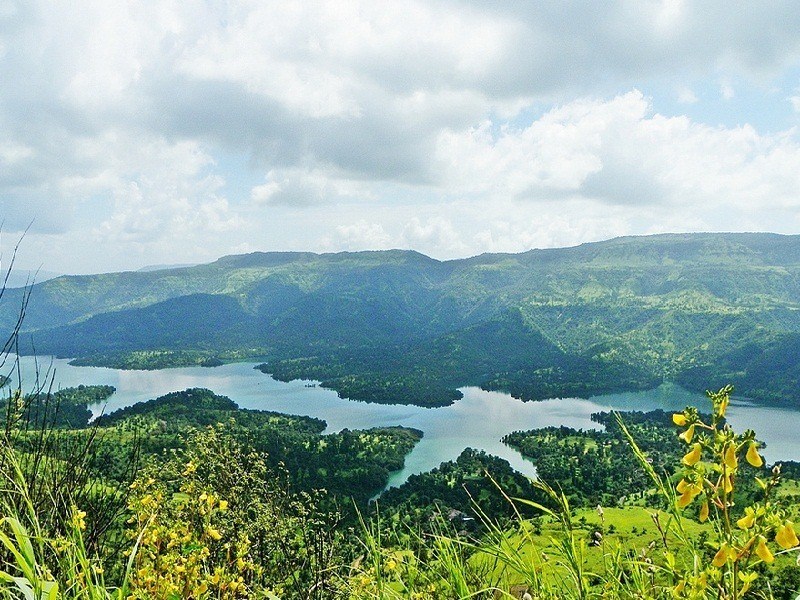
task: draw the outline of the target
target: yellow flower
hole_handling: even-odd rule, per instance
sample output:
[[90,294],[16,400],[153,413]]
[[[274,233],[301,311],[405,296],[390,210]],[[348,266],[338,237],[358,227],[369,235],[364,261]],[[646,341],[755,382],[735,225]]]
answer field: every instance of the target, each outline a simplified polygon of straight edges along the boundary
[[712,561],[712,565],[718,568],[722,568],[728,560],[736,556],[736,552],[726,543],[724,543],[715,555]]
[[731,476],[726,474],[723,478],[721,483],[726,494],[730,494],[733,490],[733,485],[732,481]]
[[685,426],[688,421],[686,416],[682,413],[674,413],[672,416],[673,423],[677,426]]
[[700,460],[701,456],[701,446],[699,443],[695,443],[692,448],[692,450],[683,457],[682,461],[685,465],[690,466],[695,465]]
[[690,504],[693,498],[691,494],[686,490],[678,499],[677,504],[679,508],[684,508]]
[[725,449],[723,457],[724,464],[731,470],[736,469],[738,461],[734,444],[729,444]]
[[73,506],[72,525],[76,528],[80,530],[86,530],[86,525],[85,519],[87,512],[80,510]]
[[690,443],[694,435],[695,428],[695,424],[691,424],[684,432],[679,435],[679,438],[683,439],[686,443]]
[[684,479],[680,479],[682,480],[677,484],[676,489],[677,492],[681,494],[685,492],[689,485],[688,481]]
[[774,561],[774,557],[772,553],[769,549],[766,544],[766,540],[763,536],[759,536],[756,551],[757,556],[765,563],[771,563]]
[[754,467],[758,468],[762,467],[764,463],[763,459],[760,455],[757,450],[757,446],[755,442],[751,442],[749,445],[748,450],[746,454],[746,459],[749,464]]
[[742,529],[749,529],[753,527],[755,523],[755,513],[751,510],[747,510],[745,515],[737,521],[737,526]]
[[221,534],[218,530],[214,528],[209,526],[206,530],[207,535],[216,541],[220,540],[222,536],[221,535]]
[[221,500],[219,501],[219,505],[218,507],[220,511],[226,511],[228,508],[228,501],[226,500]]
[[709,515],[709,505],[708,501],[703,503],[700,509],[699,516],[699,521],[702,523],[708,519]]
[[678,499],[677,504],[679,508],[684,508],[693,501],[694,498],[702,492],[702,488],[698,484],[691,483],[686,486],[685,490],[682,494]]
[[730,400],[730,396],[726,394],[720,401],[717,413],[719,417],[724,417]]
[[791,521],[787,521],[784,525],[778,529],[775,538],[775,540],[782,548],[787,549],[793,548],[800,545],[800,541],[797,536],[794,530],[793,524]]

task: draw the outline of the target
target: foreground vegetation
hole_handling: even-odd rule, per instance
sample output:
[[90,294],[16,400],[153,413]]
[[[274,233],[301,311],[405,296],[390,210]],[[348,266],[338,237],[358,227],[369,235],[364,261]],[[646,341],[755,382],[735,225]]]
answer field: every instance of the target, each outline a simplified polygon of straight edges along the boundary
[[[407,431],[344,432],[322,437],[318,420],[239,410],[228,399],[204,390],[186,390],[108,416],[89,428],[24,428],[15,403],[31,403],[31,398],[9,392],[0,463],[0,597],[20,598],[520,598],[526,593],[535,598],[793,598],[800,586],[795,527],[797,482],[782,482],[781,467],[765,467],[754,432],[734,433],[724,422],[730,388],[711,395],[711,414],[701,415],[694,407],[670,416],[659,412],[596,416],[606,427],[605,433],[553,429],[513,433],[507,440],[538,460],[544,471],[551,452],[569,458],[572,467],[560,481],[530,483],[493,457],[471,451],[367,505],[362,493],[348,494],[347,487],[323,490],[317,483],[337,480],[338,461],[355,452],[361,464],[392,462],[389,456],[404,455]],[[308,473],[322,468],[311,460],[323,440],[335,449],[328,472],[315,481]],[[307,451],[295,464],[283,461],[304,446]],[[152,437],[160,450],[134,443]],[[108,447],[122,448],[110,467]]]

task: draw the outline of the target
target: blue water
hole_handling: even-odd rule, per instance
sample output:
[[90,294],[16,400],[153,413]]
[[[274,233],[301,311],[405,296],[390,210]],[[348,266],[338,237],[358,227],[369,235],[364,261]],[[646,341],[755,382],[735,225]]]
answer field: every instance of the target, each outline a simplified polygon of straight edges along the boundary
[[[54,389],[80,385],[112,384],[117,390],[105,405],[91,407],[95,415],[190,387],[203,387],[230,397],[242,408],[269,410],[321,418],[329,424],[326,432],[382,426],[401,425],[420,429],[426,435],[408,456],[404,468],[391,476],[390,485],[399,485],[412,474],[426,471],[456,457],[467,447],[481,449],[507,460],[516,469],[532,477],[536,468],[517,452],[501,443],[502,436],[514,430],[563,425],[583,429],[598,427],[590,419],[591,413],[613,409],[623,410],[680,409],[689,404],[704,407],[705,398],[668,384],[651,391],[598,396],[587,400],[568,398],[524,403],[504,393],[484,391],[473,387],[462,388],[464,398],[451,406],[438,408],[372,404],[339,399],[335,392],[318,387],[307,387],[305,381],[282,383],[254,369],[252,363],[240,363],[211,368],[195,367],[148,371],[129,371],[92,367],[75,367],[60,359],[24,357],[20,360],[22,389],[31,390],[37,381]],[[753,428],[767,445],[765,455],[768,460],[800,460],[800,440],[795,427],[800,411],[753,406],[745,403],[734,403],[729,410],[728,421],[738,430]],[[0,371],[8,375],[11,364],[7,361]]]

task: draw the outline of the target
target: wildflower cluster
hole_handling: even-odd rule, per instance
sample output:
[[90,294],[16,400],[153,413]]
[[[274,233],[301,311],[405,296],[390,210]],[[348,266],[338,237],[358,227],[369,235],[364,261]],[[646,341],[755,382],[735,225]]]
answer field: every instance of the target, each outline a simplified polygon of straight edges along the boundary
[[[129,509],[133,515],[130,519],[131,535],[137,537],[139,545],[130,582],[134,598],[171,597],[202,597],[208,593],[220,598],[246,597],[249,591],[247,583],[258,568],[249,558],[250,543],[246,536],[222,539],[226,533],[225,515],[228,510],[228,501],[199,488],[196,481],[189,479],[182,484],[177,494],[169,494],[164,486],[150,476],[134,483]],[[191,463],[187,463],[187,470],[191,470]]]
[[129,530],[131,538],[139,540],[130,588],[136,590],[135,597],[148,598],[153,597],[232,598],[285,596],[306,597],[309,589],[324,590],[332,573],[334,528],[319,508],[319,497],[301,492],[291,494],[285,469],[270,464],[268,455],[252,449],[251,440],[233,423],[225,423],[192,432],[185,448],[173,451],[168,460],[147,468],[131,489]]
[[717,586],[720,597],[737,598],[746,593],[758,576],[755,567],[760,563],[773,563],[776,552],[787,552],[800,546],[793,524],[782,507],[772,499],[774,489],[779,483],[780,467],[776,466],[769,477],[755,476],[762,498],[742,509],[736,505],[737,480],[744,476],[743,464],[747,463],[759,473],[763,471],[764,462],[752,429],[738,435],[726,424],[725,417],[733,388],[728,386],[716,392],[708,392],[713,407],[710,419],[706,420],[693,407],[673,415],[673,423],[684,430],[679,435],[688,448],[681,461],[683,467],[676,489],[676,505],[680,510],[699,502],[698,517],[700,522],[711,521],[717,533],[717,540],[710,566],[681,579],[675,587],[676,597],[692,597],[701,588],[711,585]]

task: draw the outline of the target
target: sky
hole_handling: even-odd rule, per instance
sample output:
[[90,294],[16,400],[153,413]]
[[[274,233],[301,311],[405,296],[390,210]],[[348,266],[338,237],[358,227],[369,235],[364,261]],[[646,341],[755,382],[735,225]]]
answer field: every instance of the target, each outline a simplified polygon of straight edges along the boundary
[[87,273],[136,269],[149,265],[209,262],[225,254],[280,250],[326,252],[409,247],[439,259],[571,245],[623,235],[699,231],[800,231],[800,12],[795,1],[593,1],[536,2],[444,0],[364,1],[174,0],[118,1],[0,0],[0,215],[4,264],[22,235],[17,267],[64,273]]

